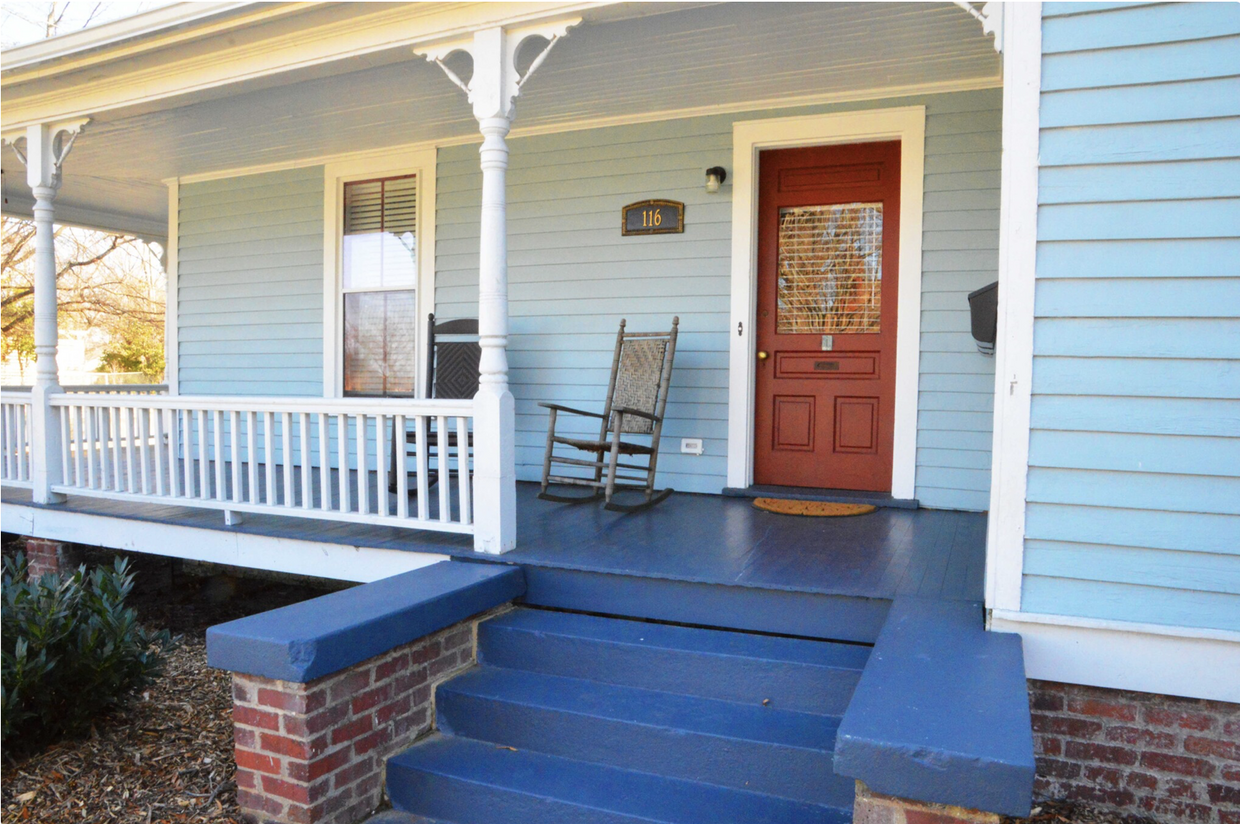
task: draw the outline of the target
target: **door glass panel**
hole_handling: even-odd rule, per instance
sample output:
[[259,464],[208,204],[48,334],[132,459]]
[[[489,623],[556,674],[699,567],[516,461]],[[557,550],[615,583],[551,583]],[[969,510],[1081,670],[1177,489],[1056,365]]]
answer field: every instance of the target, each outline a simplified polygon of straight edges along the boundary
[[849,203],[844,204],[787,208],[780,209],[778,245],[777,316],[776,332],[780,334],[878,333],[880,329],[882,252],[882,203]]

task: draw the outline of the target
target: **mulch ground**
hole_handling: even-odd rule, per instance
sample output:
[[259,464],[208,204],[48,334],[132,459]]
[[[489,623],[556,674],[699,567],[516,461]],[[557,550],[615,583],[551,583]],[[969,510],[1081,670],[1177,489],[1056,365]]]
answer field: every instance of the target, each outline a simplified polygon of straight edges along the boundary
[[[0,795],[3,822],[119,824],[155,824],[159,822],[231,824],[241,822],[235,799],[230,674],[206,667],[205,631],[208,626],[321,595],[325,589],[298,584],[278,583],[219,575],[206,578],[174,574],[168,560],[131,555],[138,577],[130,603],[137,609],[144,624],[182,634],[181,646],[169,654],[164,675],[128,707],[98,721],[88,737],[61,741],[37,753],[12,758],[6,751]],[[88,564],[109,556],[87,555]]]
[[1003,818],[1004,824],[1158,824],[1155,820],[1147,817],[1104,810],[1089,805],[1067,801],[1038,802],[1029,818]]

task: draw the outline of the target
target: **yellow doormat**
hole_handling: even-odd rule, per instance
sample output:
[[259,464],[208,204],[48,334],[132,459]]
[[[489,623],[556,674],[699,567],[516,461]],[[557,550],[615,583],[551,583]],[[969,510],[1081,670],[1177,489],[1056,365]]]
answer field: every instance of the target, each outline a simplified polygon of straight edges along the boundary
[[754,499],[753,504],[756,508],[780,514],[820,517],[835,517],[861,515],[875,511],[876,507],[872,505],[783,499],[761,497]]

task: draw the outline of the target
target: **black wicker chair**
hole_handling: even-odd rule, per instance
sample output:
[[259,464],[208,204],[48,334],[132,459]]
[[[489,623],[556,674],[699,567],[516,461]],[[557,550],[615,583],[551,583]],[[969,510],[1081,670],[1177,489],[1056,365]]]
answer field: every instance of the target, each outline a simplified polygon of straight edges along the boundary
[[[478,391],[481,350],[477,318],[457,319],[436,323],[434,313],[428,316],[428,339],[426,373],[426,398],[472,399]],[[392,437],[391,469],[389,489],[394,492],[398,487],[396,476],[398,470],[397,439]],[[437,457],[439,452],[439,432],[434,427],[427,432],[428,457]],[[456,452],[458,441],[457,433],[453,431],[447,433],[445,447],[447,452]],[[414,454],[414,438],[406,437],[406,458]],[[428,470],[427,487],[434,485],[438,479],[437,470]],[[467,448],[471,454],[473,449],[473,432],[469,431]],[[411,494],[416,494],[416,485],[411,483],[409,489]]]

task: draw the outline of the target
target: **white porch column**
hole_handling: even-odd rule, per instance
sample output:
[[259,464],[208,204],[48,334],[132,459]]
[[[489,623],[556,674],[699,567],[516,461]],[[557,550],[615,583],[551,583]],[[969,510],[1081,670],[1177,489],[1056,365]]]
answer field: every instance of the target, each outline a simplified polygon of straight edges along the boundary
[[58,418],[49,403],[49,397],[60,392],[57,361],[58,335],[56,266],[54,240],[54,202],[61,183],[61,166],[86,120],[63,124],[40,124],[26,128],[24,154],[16,143],[22,135],[4,136],[27,167],[27,178],[34,200],[32,211],[35,225],[34,338],[36,355],[35,382],[32,389],[31,438],[31,476],[34,502],[47,504],[64,502],[64,496],[51,490],[52,486],[62,483],[61,434]]
[[[507,135],[510,131],[520,87],[544,59],[548,50],[581,18],[570,18],[509,29],[496,27],[474,32],[472,39],[451,42],[421,51],[467,93],[484,139],[480,149],[482,177],[480,235],[478,318],[481,350],[479,390],[474,400],[474,551],[499,554],[516,547],[515,407],[508,383],[508,312],[506,203]],[[522,42],[535,34],[551,41],[522,77],[516,69],[516,56]],[[444,65],[443,58],[456,51],[466,51],[473,57],[473,72],[468,86]]]

